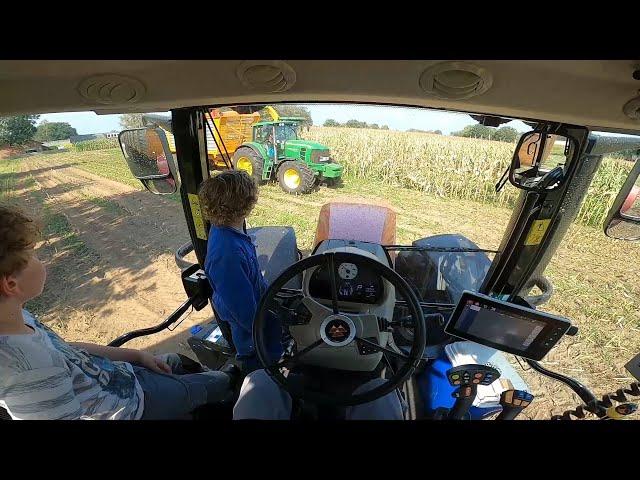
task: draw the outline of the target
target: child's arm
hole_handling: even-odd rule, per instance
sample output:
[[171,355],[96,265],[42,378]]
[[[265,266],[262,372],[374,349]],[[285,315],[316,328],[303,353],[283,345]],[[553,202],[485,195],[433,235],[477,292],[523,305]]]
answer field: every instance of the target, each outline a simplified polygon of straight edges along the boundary
[[150,353],[138,350],[126,348],[105,346],[91,343],[79,342],[69,342],[69,344],[76,347],[84,350],[91,354],[104,357],[114,361],[121,361],[136,364],[160,373],[171,373],[171,367],[163,361],[159,360]]
[[253,287],[248,275],[249,268],[242,254],[237,252],[230,252],[225,255],[215,256],[206,267],[206,274],[216,286],[216,292],[232,315],[237,324],[248,332],[252,332],[252,326],[257,307],[254,297]]

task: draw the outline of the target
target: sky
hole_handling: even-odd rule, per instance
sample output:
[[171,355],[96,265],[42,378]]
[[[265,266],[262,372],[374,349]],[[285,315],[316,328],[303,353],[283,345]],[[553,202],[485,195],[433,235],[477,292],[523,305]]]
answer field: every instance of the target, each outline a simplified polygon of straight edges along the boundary
[[[380,125],[387,125],[392,129],[405,131],[409,129],[430,130],[440,130],[445,134],[449,134],[454,131],[459,131],[467,125],[477,124],[469,115],[416,108],[361,105],[307,105],[311,113],[314,124],[321,125],[328,119],[333,119],[341,123],[354,119]],[[520,131],[527,131],[532,129],[520,121],[512,121],[505,125],[511,126]]]
[[120,131],[122,128],[119,123],[119,119],[120,115],[98,115],[93,112],[72,112],[68,113],[62,113],[42,114],[38,120],[38,124],[45,120],[49,122],[67,122],[80,134],[105,133],[113,130]]
[[[371,124],[388,125],[390,129],[405,131],[409,129],[430,130],[439,130],[444,134],[448,135],[465,127],[478,123],[466,114],[424,109],[420,108],[398,107],[393,106],[318,104],[314,105],[305,105],[311,113],[314,125],[322,125],[328,118],[343,123],[351,119],[362,121]],[[105,133],[113,130],[120,131],[119,115],[98,115],[93,112],[73,112],[69,113],[58,113],[44,114],[39,117],[38,124],[44,120],[51,122],[66,122],[76,129],[78,134]],[[522,133],[532,129],[519,120],[514,120],[501,126],[510,126]],[[611,133],[595,132],[604,135],[625,136]],[[170,112],[153,112],[167,114]]]
[[[306,105],[311,113],[314,125],[322,125],[327,119],[331,118],[341,123],[354,119],[371,124],[388,125],[390,129],[405,131],[412,128],[423,130],[440,130],[445,134],[460,130],[467,125],[471,125],[477,123],[471,117],[465,114],[444,112],[414,108],[361,105]],[[40,116],[39,123],[45,120],[52,122],[67,122],[78,131],[78,134],[102,133],[114,130],[118,131],[122,129],[119,123],[119,115],[98,115],[92,112],[73,112],[69,113],[60,113],[44,114]],[[513,121],[506,124],[524,132],[531,129],[520,121]]]

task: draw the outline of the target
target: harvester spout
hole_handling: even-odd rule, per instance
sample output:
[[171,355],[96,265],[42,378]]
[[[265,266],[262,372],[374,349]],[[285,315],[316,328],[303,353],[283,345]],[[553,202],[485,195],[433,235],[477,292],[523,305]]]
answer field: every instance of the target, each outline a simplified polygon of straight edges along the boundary
[[272,121],[277,121],[281,118],[280,117],[278,113],[274,108],[270,106],[266,106],[265,109],[266,112],[268,112],[272,119]]

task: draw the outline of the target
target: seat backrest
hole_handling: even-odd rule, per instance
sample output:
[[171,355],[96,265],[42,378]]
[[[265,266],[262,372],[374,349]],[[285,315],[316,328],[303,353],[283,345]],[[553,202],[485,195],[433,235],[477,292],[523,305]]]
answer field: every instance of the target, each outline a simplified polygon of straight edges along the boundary
[[[395,266],[396,272],[406,279],[418,295],[422,301],[431,302],[457,303],[463,291],[467,290],[478,291],[489,269],[491,261],[485,252],[403,251],[398,254]],[[462,235],[456,234],[443,234],[424,238],[413,242],[413,246],[420,247],[466,248],[479,249],[477,245]]]
[[[295,263],[299,260],[297,242],[294,229],[288,226],[266,226],[246,229],[248,234],[256,246],[256,251],[261,270],[268,286],[287,268]],[[301,288],[301,278],[297,277],[290,281],[284,286],[287,288]]]

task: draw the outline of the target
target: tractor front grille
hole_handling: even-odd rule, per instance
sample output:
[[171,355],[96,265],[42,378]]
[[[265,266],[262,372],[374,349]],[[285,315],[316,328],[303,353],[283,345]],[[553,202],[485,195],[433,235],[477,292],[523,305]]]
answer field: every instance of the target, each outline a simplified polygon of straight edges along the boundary
[[328,148],[327,150],[316,150],[312,152],[311,157],[311,162],[314,163],[319,163],[321,157],[328,157],[330,156]]

